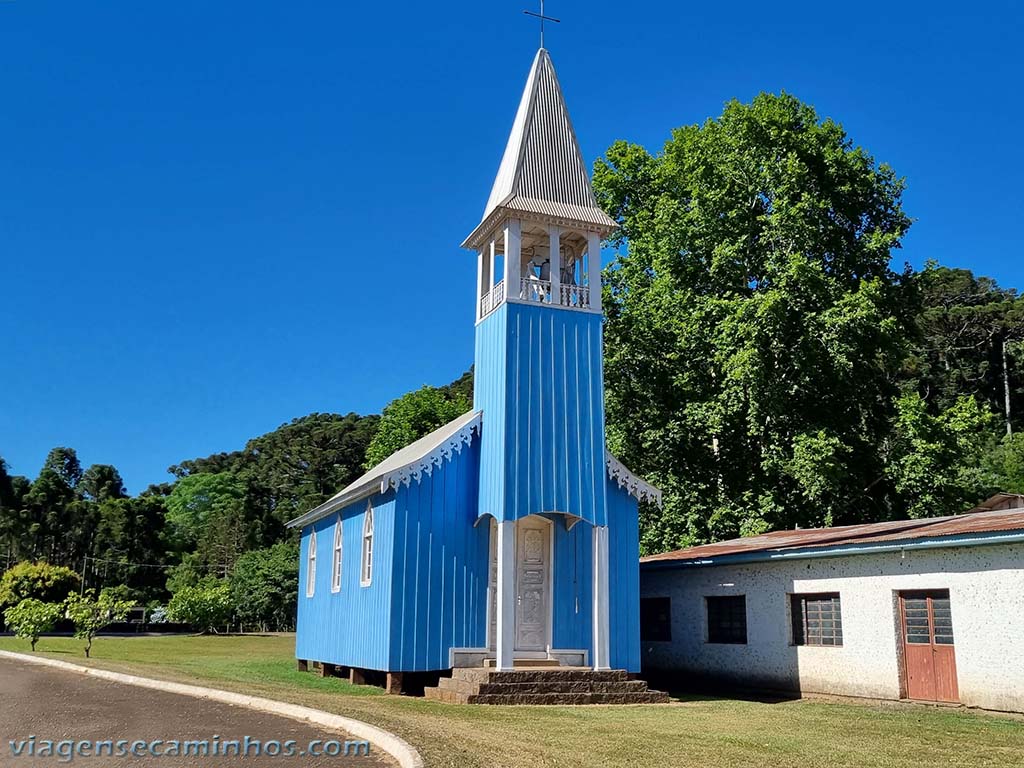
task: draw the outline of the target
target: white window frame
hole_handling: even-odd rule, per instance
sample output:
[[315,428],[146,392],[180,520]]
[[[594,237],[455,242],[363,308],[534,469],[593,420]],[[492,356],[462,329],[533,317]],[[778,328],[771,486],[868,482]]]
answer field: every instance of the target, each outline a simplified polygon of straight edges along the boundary
[[306,594],[307,598],[311,598],[315,595],[316,572],[317,540],[316,532],[314,528],[311,532],[308,543],[307,562],[307,573]]
[[337,593],[341,591],[342,575],[343,531],[342,526],[342,521],[339,515],[336,523],[334,533],[333,548],[332,571],[332,582],[331,589],[332,593]]
[[372,579],[374,525],[372,504],[368,503],[364,518],[361,547],[360,585],[364,587],[370,586]]

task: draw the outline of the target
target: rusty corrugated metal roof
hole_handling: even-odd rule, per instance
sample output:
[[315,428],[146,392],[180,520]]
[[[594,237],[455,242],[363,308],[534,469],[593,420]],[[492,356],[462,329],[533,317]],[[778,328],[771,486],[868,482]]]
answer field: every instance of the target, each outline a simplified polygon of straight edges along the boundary
[[641,563],[676,562],[698,561],[748,553],[789,552],[847,545],[892,542],[915,539],[1024,530],[1024,495],[1010,494],[998,494],[966,513],[948,517],[897,521],[816,529],[802,529],[771,532],[762,535],[709,544],[641,558]]

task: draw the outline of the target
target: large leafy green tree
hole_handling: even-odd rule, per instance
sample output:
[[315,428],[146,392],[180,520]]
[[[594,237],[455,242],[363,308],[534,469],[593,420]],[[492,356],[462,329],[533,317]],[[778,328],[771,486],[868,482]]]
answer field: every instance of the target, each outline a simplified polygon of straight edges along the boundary
[[295,624],[295,612],[298,593],[298,568],[299,548],[296,542],[281,542],[269,548],[248,552],[240,557],[231,576],[230,583],[238,620],[243,624],[260,626],[265,630],[283,631],[293,629]]
[[69,592],[78,589],[80,585],[80,576],[67,567],[54,565],[44,562],[31,562],[25,561],[15,565],[3,573],[0,579],[0,610],[17,604],[23,600],[31,598],[50,603],[63,601]]
[[897,416],[888,449],[887,473],[901,497],[908,515],[915,518],[939,516],[962,511],[998,489],[998,477],[986,465],[986,456],[994,440],[990,437],[995,417],[973,396],[961,396],[947,409],[937,414],[931,413],[925,400],[912,391],[897,400]]
[[406,394],[392,401],[384,408],[378,429],[367,449],[364,466],[369,468],[379,463],[395,452],[444,425],[468,411],[472,401],[465,391],[469,388],[459,383],[465,381],[465,377],[447,388],[426,386]]
[[911,312],[901,276],[890,271],[890,260],[910,222],[901,207],[902,180],[850,140],[841,127],[791,96],[762,94],[749,104],[729,102],[720,118],[675,130],[659,155],[620,141],[595,165],[594,184],[601,203],[622,225],[613,242],[625,248],[606,275],[606,373],[609,440],[615,453],[666,490],[665,511],[644,510],[642,544],[645,552],[780,527],[829,524],[888,517],[886,495],[890,487],[878,449],[894,414],[896,376],[911,335]]

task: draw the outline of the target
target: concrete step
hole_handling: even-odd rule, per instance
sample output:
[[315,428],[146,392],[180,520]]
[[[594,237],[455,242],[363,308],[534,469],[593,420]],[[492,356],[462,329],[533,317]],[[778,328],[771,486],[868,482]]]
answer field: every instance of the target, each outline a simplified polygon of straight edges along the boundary
[[444,690],[467,694],[474,694],[478,693],[481,686],[479,682],[465,680],[457,678],[445,678],[443,677],[439,679],[437,688]]
[[[560,659],[515,659],[512,664],[516,668],[557,668],[561,666]],[[493,658],[489,658],[484,661],[484,668],[494,668],[497,664],[497,660]]]
[[[534,682],[500,683],[486,683],[477,685],[478,690],[471,691],[464,687],[457,688],[460,692],[486,694],[519,694],[542,693],[643,693],[648,691],[647,684],[643,681],[626,681],[604,682],[578,681],[539,681]],[[474,685],[462,682],[462,686],[470,686]]]
[[467,696],[467,703],[491,705],[548,705],[627,704],[647,704],[668,703],[669,698],[666,693],[654,691],[619,693],[545,693],[523,694],[483,694]]
[[528,669],[503,671],[481,668],[458,668],[453,671],[452,678],[481,684],[488,683],[572,682],[622,682],[630,680],[625,670],[609,670],[597,671],[587,668],[558,667],[549,669]]

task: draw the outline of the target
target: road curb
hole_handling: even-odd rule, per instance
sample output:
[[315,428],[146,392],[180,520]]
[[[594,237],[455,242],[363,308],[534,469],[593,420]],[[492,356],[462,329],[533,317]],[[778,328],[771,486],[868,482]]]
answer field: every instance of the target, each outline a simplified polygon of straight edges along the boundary
[[395,759],[402,768],[424,768],[424,762],[416,749],[395,734],[361,721],[311,708],[243,694],[119,673],[97,668],[83,666],[49,658],[0,650],[0,657],[78,673],[113,682],[214,701],[311,723],[331,729],[344,731],[359,739],[364,739]]

